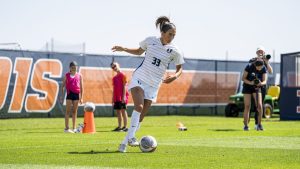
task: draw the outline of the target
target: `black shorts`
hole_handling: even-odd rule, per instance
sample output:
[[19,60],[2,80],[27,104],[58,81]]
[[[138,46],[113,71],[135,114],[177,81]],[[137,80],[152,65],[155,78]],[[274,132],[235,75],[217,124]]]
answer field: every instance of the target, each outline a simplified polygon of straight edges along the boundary
[[114,105],[114,109],[117,110],[126,109],[127,108],[126,103],[124,103],[117,101],[119,102],[115,102]]
[[70,100],[79,100],[79,94],[74,93],[70,91],[70,92],[71,93],[67,94],[67,98],[65,99]]
[[[249,94],[256,93],[256,90],[255,86],[251,85],[243,85],[243,88],[242,93],[245,94]],[[259,91],[257,92],[260,93],[261,93],[261,88],[256,89]]]

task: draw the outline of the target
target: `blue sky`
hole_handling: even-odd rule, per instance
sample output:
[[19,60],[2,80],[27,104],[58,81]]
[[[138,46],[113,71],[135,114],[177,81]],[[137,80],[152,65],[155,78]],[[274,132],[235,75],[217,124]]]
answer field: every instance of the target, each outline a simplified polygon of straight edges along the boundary
[[[139,0],[111,0],[107,1],[95,0],[0,0],[0,43],[17,42],[25,49],[34,50],[41,50],[52,38],[56,41],[67,45],[86,43],[86,52],[97,54],[112,54],[110,48],[116,44],[128,47],[138,47],[139,42],[148,36],[160,36],[159,32],[155,27],[154,23],[156,18],[162,15],[170,16],[171,20],[177,27],[177,33],[174,42],[184,53],[187,58],[212,59],[225,59],[227,50],[229,60],[247,60],[255,55],[256,46],[262,45],[266,48],[267,52],[275,55],[276,61],[279,61],[280,54],[284,53],[300,51],[299,41],[300,37],[299,11],[300,1],[294,0],[189,0],[182,1],[178,0],[153,0],[149,1]],[[76,45],[69,48],[79,51]]]

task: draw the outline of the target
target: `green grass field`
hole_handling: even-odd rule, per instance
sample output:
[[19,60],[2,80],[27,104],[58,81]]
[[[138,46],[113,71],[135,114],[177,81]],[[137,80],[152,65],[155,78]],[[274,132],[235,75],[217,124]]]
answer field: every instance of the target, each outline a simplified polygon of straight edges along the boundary
[[[118,145],[126,134],[123,132],[110,132],[116,126],[116,118],[95,118],[97,134],[68,134],[63,132],[64,124],[64,118],[22,119],[14,119],[0,120],[0,168],[108,168],[180,168],[188,169],[195,168],[268,168],[272,169],[277,168],[290,169],[300,168],[300,121],[295,121],[283,122],[276,118],[263,122],[265,131],[261,132],[253,130],[253,119],[250,125],[252,130],[246,132],[242,130],[242,118],[207,117],[191,116],[151,116],[146,117],[140,130],[137,134],[138,138],[144,135],[152,135],[158,140],[158,149],[153,153],[141,153],[139,148],[128,147],[127,153],[120,153],[116,152]],[[179,121],[183,122],[188,127],[188,131],[178,131],[175,124]],[[78,123],[84,121],[80,117]]]

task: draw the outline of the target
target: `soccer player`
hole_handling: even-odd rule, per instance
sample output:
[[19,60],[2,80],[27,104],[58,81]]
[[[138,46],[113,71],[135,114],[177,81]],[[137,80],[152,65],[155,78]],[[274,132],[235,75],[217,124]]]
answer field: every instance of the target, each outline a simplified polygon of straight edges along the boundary
[[[79,102],[81,105],[83,102],[83,93],[82,82],[82,78],[81,74],[77,73],[78,64],[74,61],[72,61],[69,66],[70,70],[69,72],[65,74],[65,76],[63,80],[61,91],[61,97],[60,99],[63,104],[64,88],[66,88],[67,93],[66,104],[65,123],[65,127],[64,132],[69,133],[74,133],[75,131],[77,115],[78,106]],[[72,114],[72,129],[69,128],[69,114],[73,105]]]
[[[118,127],[117,127],[112,131],[123,131],[127,132],[128,130],[127,125],[128,117],[126,109],[126,106],[128,102],[128,98],[129,94],[127,89],[126,88],[127,83],[127,79],[126,75],[122,72],[121,72],[119,63],[115,62],[111,63],[111,68],[117,73],[113,78],[113,96],[112,98],[113,106],[117,113],[118,121]],[[124,126],[122,128],[122,121],[123,119],[123,124]]]
[[261,123],[263,107],[262,109],[262,98],[261,87],[265,85],[266,85],[267,74],[266,73],[267,71],[263,60],[259,58],[257,58],[255,62],[251,63],[248,64],[245,69],[242,78],[243,82],[243,89],[242,93],[244,94],[244,130],[247,131],[249,130],[248,124],[249,122],[249,116],[251,101],[251,97],[252,95],[255,101],[255,105],[258,112],[257,126],[256,130],[263,130],[263,127]]
[[[146,114],[152,103],[156,101],[158,91],[161,83],[170,83],[177,79],[181,75],[182,71],[182,66],[184,62],[183,55],[182,53],[172,42],[176,34],[176,26],[170,22],[169,17],[162,16],[157,19],[155,23],[156,27],[160,29],[161,37],[148,37],[144,40],[140,42],[140,48],[127,48],[120,46],[113,46],[112,51],[123,51],[131,54],[138,55],[142,55],[145,51],[145,57],[143,61],[139,67],[134,71],[131,81],[128,87],[131,93],[133,99],[134,105],[134,109],[132,113],[130,127],[128,131],[126,136],[122,142],[119,147],[119,152],[126,152],[126,148],[127,144],[131,146],[138,146],[139,143],[135,137],[135,133],[139,128],[143,119]],[[176,70],[175,74],[169,75],[164,78],[164,75],[168,66],[172,61],[176,66]]]
[[[259,58],[263,59],[264,63],[264,65],[267,69],[267,72],[271,74],[273,73],[273,69],[270,63],[269,64],[269,60],[270,58],[266,56],[265,49],[263,46],[259,46],[256,51],[256,57],[251,59],[249,62],[249,63],[253,63]],[[261,86],[262,101],[264,104],[264,99],[267,92],[267,85],[263,85],[264,86]],[[254,117],[255,121],[255,130],[257,129],[258,123],[258,113],[256,109]],[[264,108],[263,106],[263,110],[264,112]]]

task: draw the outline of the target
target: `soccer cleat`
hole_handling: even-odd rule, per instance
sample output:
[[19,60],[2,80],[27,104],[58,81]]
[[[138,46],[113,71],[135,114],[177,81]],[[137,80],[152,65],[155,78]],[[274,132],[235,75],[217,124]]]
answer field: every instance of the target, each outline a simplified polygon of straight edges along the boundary
[[258,125],[257,130],[258,132],[259,130],[262,131],[264,130],[262,125],[260,125],[262,124]]
[[124,144],[120,144],[118,150],[119,152],[124,153],[126,152],[126,145]]
[[133,137],[133,138],[128,139],[128,145],[134,147],[139,146],[139,143],[136,138]]
[[256,124],[255,123],[254,130],[258,130],[258,125]]
[[111,131],[115,131],[118,132],[123,130],[121,129],[123,128],[117,127],[113,130]]
[[126,132],[128,131],[128,128],[124,127],[120,129],[123,131]]
[[244,126],[243,130],[245,131],[249,131],[249,127],[248,126]]
[[70,129],[64,129],[64,132],[67,133],[74,133],[74,131]]

